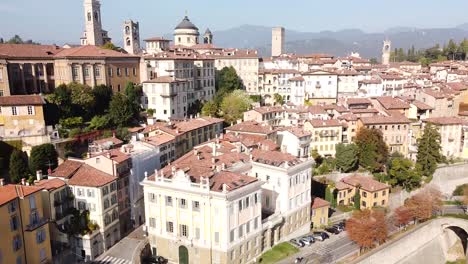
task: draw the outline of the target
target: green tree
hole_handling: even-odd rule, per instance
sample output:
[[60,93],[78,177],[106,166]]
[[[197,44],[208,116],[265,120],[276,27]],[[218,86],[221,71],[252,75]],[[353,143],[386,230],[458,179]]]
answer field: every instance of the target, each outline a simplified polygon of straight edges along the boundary
[[140,95],[136,87],[133,82],[127,82],[126,88],[125,90],[125,94],[130,105],[133,115],[134,119],[138,119],[140,110]]
[[88,116],[92,114],[95,103],[95,99],[92,88],[90,86],[76,83],[72,83],[68,85],[68,86],[71,91],[71,101],[75,109],[74,112],[75,115],[83,115]]
[[217,104],[221,103],[225,95],[226,95],[236,90],[242,89],[242,83],[241,79],[237,74],[236,70],[231,66],[229,67],[225,67],[221,70],[217,72],[216,77],[216,94],[214,99]]
[[358,149],[359,165],[374,172],[383,170],[389,155],[387,146],[383,139],[382,131],[375,129],[370,129],[363,127],[358,132],[355,139],[355,144],[357,145]]
[[48,96],[48,101],[49,101],[57,106],[59,110],[59,116],[62,118],[67,118],[72,116],[72,107],[71,90],[65,84],[61,84],[55,89],[53,93]]
[[357,186],[356,191],[354,196],[354,200],[353,203],[356,210],[360,210],[361,206],[361,199],[360,190],[360,186]]
[[370,59],[369,62],[373,65],[378,64],[378,62],[377,58],[374,57]]
[[279,95],[281,94],[275,93],[274,96],[275,103],[279,105],[283,105],[284,104],[284,100],[283,96]]
[[341,170],[341,171],[346,173],[357,169],[358,161],[358,148],[356,144],[350,144],[346,145],[342,143],[340,143],[336,145],[336,155],[335,153],[336,161],[336,165],[337,169]]
[[52,144],[41,144],[43,145],[34,146],[31,151],[30,158],[30,167],[31,171],[35,172],[39,170],[46,174],[49,168],[54,169],[58,166],[58,155],[55,148]]
[[94,116],[91,120],[89,126],[88,125],[89,130],[100,130],[105,129],[109,127],[111,122],[109,115],[103,115],[101,116]]
[[115,93],[112,97],[109,107],[109,115],[110,119],[113,123],[119,127],[124,127],[129,124],[130,124],[134,115],[134,110],[132,105],[129,101],[126,95],[119,93]]
[[228,123],[233,123],[242,118],[244,112],[250,109],[252,102],[250,98],[244,91],[240,90],[236,90],[226,95],[223,99],[220,106],[221,113],[224,119]]
[[329,202],[333,208],[336,208],[337,204],[336,198],[334,194],[334,188],[332,186],[328,185],[325,190],[325,200]]
[[92,92],[95,99],[94,114],[99,115],[101,115],[105,113],[105,111],[109,108],[110,100],[111,102],[113,92],[111,88],[105,85],[100,85],[95,87],[94,87]]
[[120,48],[116,46],[111,42],[108,42],[106,43],[102,46],[100,46],[104,49],[112,50],[116,51],[120,50]]
[[12,153],[10,157],[9,166],[9,173],[10,181],[13,183],[18,183],[20,182],[22,178],[27,178],[30,173],[28,169],[28,166],[25,155],[22,151],[15,149]]
[[6,44],[30,44],[39,45],[39,43],[37,43],[31,40],[26,40],[26,41],[22,39],[19,35],[14,35],[12,38],[7,41],[6,40]]
[[391,168],[389,172],[390,184],[394,186],[397,185],[402,186],[405,190],[410,191],[414,190],[420,186],[421,178],[417,170],[413,169],[413,164],[411,160],[403,158],[395,158],[392,162]]
[[431,177],[435,171],[438,163],[444,161],[444,157],[441,152],[442,151],[441,142],[441,136],[437,128],[430,123],[425,126],[422,137],[418,139],[417,144],[418,142],[417,164],[420,166],[422,175],[426,176]]
[[320,166],[323,162],[324,159],[323,158],[319,153],[317,149],[315,148],[311,150],[311,157],[314,159],[316,167]]
[[218,112],[218,106],[215,101],[212,100],[207,102],[203,105],[201,112],[202,110],[202,115],[207,116],[216,117]]
[[70,129],[80,127],[83,125],[83,118],[81,117],[71,117],[69,118],[62,119],[60,120],[60,124],[63,128],[67,129]]

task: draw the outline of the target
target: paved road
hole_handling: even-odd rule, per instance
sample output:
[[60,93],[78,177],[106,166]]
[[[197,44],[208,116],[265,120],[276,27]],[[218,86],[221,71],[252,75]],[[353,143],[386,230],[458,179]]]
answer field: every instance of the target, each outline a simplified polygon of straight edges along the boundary
[[318,241],[311,245],[300,249],[300,252],[295,255],[281,261],[280,264],[289,264],[294,263],[294,260],[298,257],[303,257],[304,259],[302,263],[312,264],[321,263],[325,264],[332,263],[336,263],[340,259],[352,253],[356,252],[359,248],[356,244],[348,239],[346,232],[344,232],[338,235],[330,235],[330,238],[323,242]]
[[142,227],[139,227],[127,236],[120,241],[107,251],[105,252],[95,261],[92,263],[101,264],[130,264],[135,263],[139,258],[142,247],[146,244],[147,240],[143,235]]
[[465,214],[466,212],[466,210],[464,206],[456,205],[445,205],[442,210],[442,213],[445,214]]

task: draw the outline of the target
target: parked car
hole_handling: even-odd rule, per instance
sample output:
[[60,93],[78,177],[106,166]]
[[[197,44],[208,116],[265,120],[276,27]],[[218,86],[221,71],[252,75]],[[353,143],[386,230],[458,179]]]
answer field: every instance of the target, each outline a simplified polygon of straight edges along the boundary
[[303,247],[304,245],[305,244],[297,239],[291,239],[290,242],[291,244],[297,247]]
[[340,232],[339,230],[334,227],[329,227],[325,228],[326,231],[333,234],[339,234]]
[[301,263],[303,261],[303,257],[300,257],[296,258],[294,263],[297,264],[297,263]]
[[340,222],[336,225],[338,225],[344,230],[346,230],[346,222],[344,221]]
[[309,241],[310,243],[314,243],[315,242],[315,238],[311,235],[306,235],[308,236],[304,236],[303,239],[305,239]]
[[344,228],[340,225],[338,224],[334,224],[336,225],[331,226],[336,229],[340,232],[344,231]]
[[300,240],[298,240],[308,246],[312,244],[313,243],[308,240],[309,239],[304,238],[300,238]]
[[169,260],[161,256],[157,256],[155,257],[147,257],[142,259],[142,263],[147,264],[167,264]]
[[312,234],[315,240],[322,241],[323,241],[329,238],[329,236],[326,232],[316,231],[317,232],[313,232],[313,234]]

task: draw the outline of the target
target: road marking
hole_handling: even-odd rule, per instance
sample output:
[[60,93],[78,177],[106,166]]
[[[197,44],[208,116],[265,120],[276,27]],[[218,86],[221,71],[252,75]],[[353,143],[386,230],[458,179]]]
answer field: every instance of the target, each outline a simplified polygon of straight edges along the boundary
[[95,261],[92,263],[99,264],[131,264],[131,261],[129,261],[125,259],[118,258],[110,256],[107,256],[102,259],[103,260]]

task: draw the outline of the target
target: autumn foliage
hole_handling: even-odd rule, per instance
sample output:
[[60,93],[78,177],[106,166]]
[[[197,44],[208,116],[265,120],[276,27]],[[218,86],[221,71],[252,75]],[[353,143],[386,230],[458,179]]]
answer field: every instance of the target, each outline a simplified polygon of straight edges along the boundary
[[395,225],[399,226],[400,227],[408,225],[413,219],[413,217],[412,213],[410,209],[404,206],[402,206],[395,209],[394,219],[395,221]]
[[437,211],[441,210],[442,204],[442,195],[440,191],[432,187],[426,187],[422,191],[405,201],[404,210],[405,214],[408,213],[414,221],[424,221],[430,219],[433,215]]
[[387,239],[388,233],[384,212],[373,210],[368,209],[361,211],[356,211],[351,218],[347,221],[346,226],[349,238],[354,241],[359,245],[361,250],[365,249],[369,249],[382,243]]

